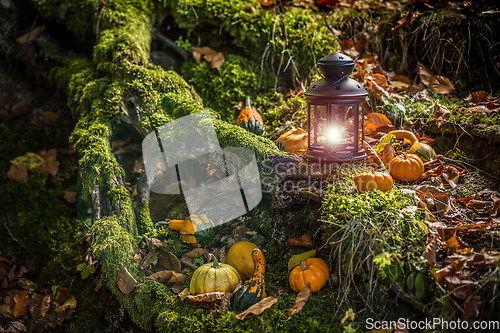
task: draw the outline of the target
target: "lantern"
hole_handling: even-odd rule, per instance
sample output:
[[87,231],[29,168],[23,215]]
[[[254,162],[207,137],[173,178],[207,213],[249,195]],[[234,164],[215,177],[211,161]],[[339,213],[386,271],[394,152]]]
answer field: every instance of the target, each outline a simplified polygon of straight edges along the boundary
[[312,83],[305,93],[308,107],[308,149],[304,156],[310,161],[322,163],[340,163],[348,161],[362,160],[368,156],[363,148],[364,135],[363,130],[363,119],[364,115],[363,104],[368,93],[359,82],[349,78],[354,66],[353,60],[344,54],[338,53],[333,53],[320,59],[318,63],[319,68],[324,78]]

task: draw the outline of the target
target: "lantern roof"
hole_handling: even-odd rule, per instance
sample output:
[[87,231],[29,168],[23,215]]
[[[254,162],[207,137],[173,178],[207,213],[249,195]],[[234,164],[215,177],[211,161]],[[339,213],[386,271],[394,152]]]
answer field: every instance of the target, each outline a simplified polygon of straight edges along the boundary
[[355,80],[348,78],[354,67],[354,61],[349,57],[341,53],[333,53],[320,59],[318,63],[320,71],[324,78],[312,83],[305,93],[306,97],[312,102],[320,102],[324,99],[327,104],[330,99],[336,102],[342,102],[345,98],[345,102],[350,103],[349,99],[357,100],[362,99],[369,94],[360,83]]

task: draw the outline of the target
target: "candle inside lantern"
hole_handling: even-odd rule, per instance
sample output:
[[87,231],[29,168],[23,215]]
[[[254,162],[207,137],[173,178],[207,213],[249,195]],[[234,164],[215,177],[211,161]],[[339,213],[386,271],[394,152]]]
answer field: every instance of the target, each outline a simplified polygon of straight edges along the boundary
[[343,132],[340,126],[333,126],[329,128],[327,132],[327,138],[328,142],[333,144],[334,143],[338,142],[343,139]]

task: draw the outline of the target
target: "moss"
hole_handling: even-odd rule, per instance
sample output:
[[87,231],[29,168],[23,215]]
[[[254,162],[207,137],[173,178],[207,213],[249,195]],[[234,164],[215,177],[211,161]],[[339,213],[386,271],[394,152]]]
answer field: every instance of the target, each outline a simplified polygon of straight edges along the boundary
[[234,123],[237,115],[235,106],[240,102],[245,100],[245,96],[253,96],[257,92],[258,80],[257,74],[258,68],[254,65],[244,58],[239,56],[229,55],[220,69],[212,69],[209,62],[201,61],[198,65],[193,61],[189,61],[184,64],[182,68],[182,73],[203,99],[207,106],[212,106],[219,111],[222,120]]
[[146,234],[150,232],[154,229],[154,225],[152,220],[151,219],[150,214],[149,205],[147,201],[143,201],[141,205],[141,207],[138,214],[137,223],[137,227],[139,235],[141,235]]

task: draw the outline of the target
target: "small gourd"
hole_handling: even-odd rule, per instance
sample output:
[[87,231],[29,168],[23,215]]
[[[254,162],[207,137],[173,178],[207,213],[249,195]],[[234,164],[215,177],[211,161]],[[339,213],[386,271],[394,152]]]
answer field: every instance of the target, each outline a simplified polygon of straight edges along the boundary
[[264,261],[265,260],[262,251],[257,248],[252,251],[252,257],[255,269],[254,275],[249,278],[234,294],[232,306],[235,311],[238,312],[244,311],[267,296],[265,290],[266,286],[263,273]]
[[419,141],[415,135],[412,132],[404,130],[396,130],[388,133],[395,135],[396,139],[402,139],[406,138],[410,141],[412,145],[406,153],[417,155],[421,159],[423,163],[436,159],[436,153],[433,148],[426,144]]
[[193,274],[190,283],[190,292],[194,295],[212,292],[233,292],[236,286],[241,279],[237,271],[232,266],[223,263],[219,263],[214,255],[210,253],[209,256],[213,261],[213,263],[207,263],[199,267]]
[[378,190],[386,192],[391,190],[393,186],[393,179],[391,175],[381,172],[377,172],[372,168],[370,168],[372,172],[368,173],[363,173],[358,175],[354,177],[354,182],[358,192],[362,193],[366,191],[371,191]]
[[[240,241],[231,246],[231,247],[227,253],[226,263],[234,267],[239,273],[243,281],[246,281],[250,276],[254,275],[255,270],[253,261],[252,256],[252,251],[259,247],[252,242],[246,241]],[[263,256],[262,265],[262,273],[265,273],[266,266],[266,262]]]
[[311,292],[316,292],[325,286],[327,281],[329,277],[329,269],[327,263],[323,260],[319,258],[310,258],[294,268],[290,273],[289,279],[289,283],[291,287],[295,292],[299,292],[310,282],[310,286]]
[[205,213],[200,215],[190,215],[187,219],[183,220],[170,220],[168,225],[170,229],[180,232],[182,241],[194,247],[202,247],[211,244],[215,237],[215,226],[212,220],[209,219]]
[[250,99],[248,96],[246,99],[246,106],[240,113],[235,124],[247,130],[248,131],[260,136],[265,136],[265,128],[262,117],[255,108],[251,106]]
[[304,155],[308,148],[308,133],[299,127],[298,129],[293,129],[286,132],[280,136],[276,142],[277,146],[281,149],[285,150],[286,152],[295,154],[299,156]]
[[403,153],[402,155],[398,155],[392,159],[389,165],[389,170],[393,178],[394,178],[402,182],[412,182],[420,178],[424,171],[423,161],[415,154],[409,154]]

